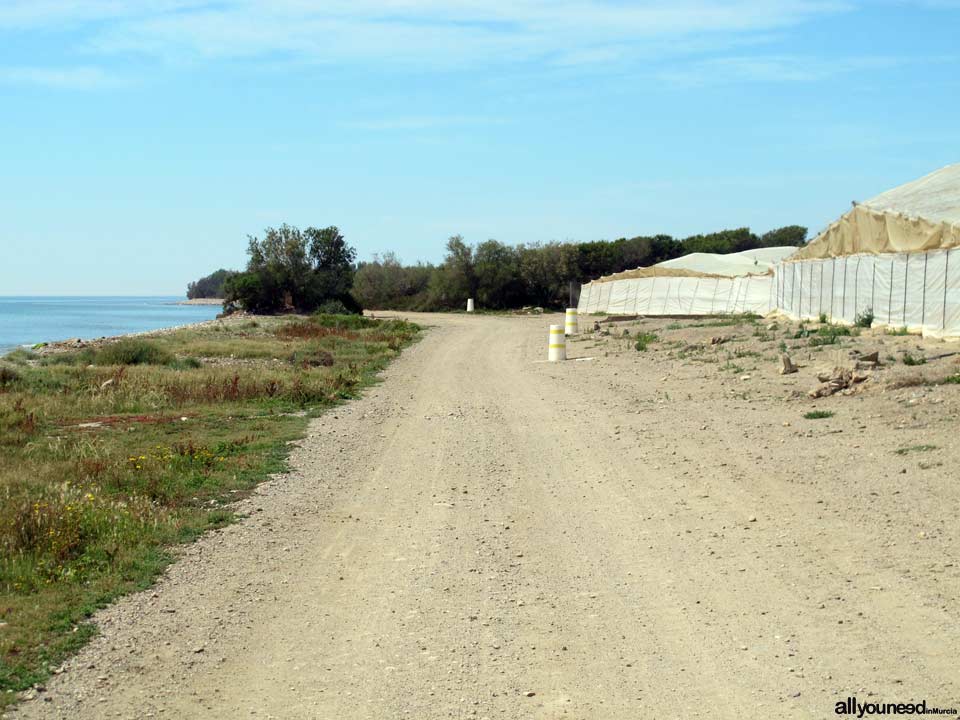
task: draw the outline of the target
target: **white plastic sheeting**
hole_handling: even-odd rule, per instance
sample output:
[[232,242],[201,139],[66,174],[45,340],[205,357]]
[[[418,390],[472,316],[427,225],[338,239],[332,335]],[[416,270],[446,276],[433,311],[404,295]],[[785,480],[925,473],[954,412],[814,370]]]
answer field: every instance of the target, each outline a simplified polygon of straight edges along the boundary
[[684,315],[694,316],[747,313],[765,314],[776,308],[774,275],[751,275],[731,278],[705,277],[652,277],[590,283],[582,287],[578,307],[579,313],[634,314],[661,316]]
[[781,263],[775,271],[775,303],[778,310],[795,319],[817,318],[823,313],[833,322],[854,323],[859,315],[871,310],[874,316],[874,324],[906,329],[937,337],[960,337],[960,248],[916,253],[861,254]]
[[775,247],[761,248],[726,254],[696,252],[659,263],[653,267],[679,269],[730,277],[743,276],[751,274],[762,275],[772,270],[774,266],[796,252],[798,248],[790,246],[779,246]]

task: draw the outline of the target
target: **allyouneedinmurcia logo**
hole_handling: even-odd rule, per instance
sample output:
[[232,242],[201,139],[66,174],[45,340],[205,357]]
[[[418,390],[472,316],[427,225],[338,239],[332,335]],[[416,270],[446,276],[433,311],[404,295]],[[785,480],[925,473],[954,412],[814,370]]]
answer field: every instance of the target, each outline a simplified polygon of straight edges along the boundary
[[926,700],[909,703],[892,703],[877,702],[859,703],[855,696],[837,702],[835,706],[835,713],[842,716],[851,715],[859,718],[876,715],[947,715],[956,716],[959,712],[954,708],[938,708],[928,707]]

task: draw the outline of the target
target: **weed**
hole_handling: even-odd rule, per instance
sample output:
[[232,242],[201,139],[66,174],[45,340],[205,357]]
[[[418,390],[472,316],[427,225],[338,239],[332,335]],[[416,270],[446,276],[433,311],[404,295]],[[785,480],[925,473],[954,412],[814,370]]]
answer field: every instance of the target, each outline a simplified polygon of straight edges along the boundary
[[828,324],[829,321],[826,313],[821,312],[819,315],[819,322],[821,325]]
[[956,374],[947,378],[943,381],[946,384],[956,384],[960,385],[960,374]]
[[919,357],[915,357],[909,353],[905,353],[903,357],[903,361],[904,365],[911,366],[917,366],[926,364],[926,358],[921,356]]
[[737,364],[733,363],[728,359],[724,364],[719,367],[720,370],[729,371],[735,374],[741,374],[746,371],[743,367]]
[[898,328],[888,328],[885,332],[885,334],[893,336],[906,336],[910,334],[907,327],[905,326]]
[[816,410],[805,413],[803,417],[808,420],[825,419],[833,417],[835,413],[831,411]]
[[839,338],[854,335],[855,331],[848,327],[839,325],[828,324],[818,328],[815,334],[809,339],[808,344],[812,347],[837,344],[839,342]]
[[637,351],[646,351],[649,344],[658,342],[659,340],[658,335],[648,332],[637,334],[634,346]]
[[936,450],[938,446],[926,444],[912,446],[899,448],[894,453],[902,456],[910,453],[921,452],[926,452]]
[[855,318],[854,323],[856,327],[864,328],[868,328],[872,327],[875,316],[872,308],[867,308],[856,315]]

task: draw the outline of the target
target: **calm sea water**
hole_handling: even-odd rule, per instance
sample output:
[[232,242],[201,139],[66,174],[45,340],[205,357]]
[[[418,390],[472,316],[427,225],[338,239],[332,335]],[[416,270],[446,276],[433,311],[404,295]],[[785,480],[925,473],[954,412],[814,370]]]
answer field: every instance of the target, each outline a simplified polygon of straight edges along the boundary
[[213,319],[220,310],[220,306],[188,306],[175,304],[183,297],[0,297],[0,355],[20,346],[79,337],[87,339],[151,330]]

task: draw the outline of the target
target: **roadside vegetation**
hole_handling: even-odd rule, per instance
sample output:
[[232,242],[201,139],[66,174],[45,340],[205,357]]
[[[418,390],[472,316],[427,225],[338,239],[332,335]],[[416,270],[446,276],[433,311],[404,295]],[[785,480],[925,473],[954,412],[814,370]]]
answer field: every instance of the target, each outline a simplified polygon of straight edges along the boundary
[[541,243],[510,246],[496,240],[488,240],[471,247],[459,234],[448,239],[445,258],[440,265],[405,265],[393,254],[389,253],[358,266],[352,292],[354,299],[364,308],[430,311],[462,309],[464,300],[469,297],[476,298],[478,308],[500,310],[528,307],[560,308],[569,305],[571,283],[578,284],[606,275],[641,266],[647,266],[695,252],[727,253],[772,246],[801,246],[806,242],[807,228],[788,225],[759,236],[744,228],[679,239],[666,235],[647,236],[583,243]]
[[119,595],[148,586],[170,560],[172,547],[235,519],[229,503],[240,498],[269,474],[283,470],[289,441],[303,436],[308,419],[358,392],[418,334],[418,326],[401,321],[377,321],[359,316],[318,315],[251,319],[238,318],[145,339],[127,339],[94,349],[39,355],[20,350],[0,360],[0,707],[14,699],[15,692],[40,682],[69,654],[94,634],[89,615]]
[[405,265],[393,252],[374,257],[371,261],[356,263],[356,255],[336,227],[299,229],[284,224],[278,228],[267,228],[262,238],[249,237],[249,262],[243,273],[220,270],[189,285],[188,297],[223,297],[229,306],[260,312],[276,312],[291,308],[312,312],[319,309],[356,312],[360,308],[423,311],[463,310],[466,298],[475,298],[478,310],[509,310],[527,307],[560,308],[569,305],[571,286],[624,270],[647,266],[695,252],[728,253],[773,246],[801,246],[806,242],[807,228],[789,225],[758,236],[745,227],[678,239],[667,235],[645,236],[581,243],[557,242],[510,245],[492,239],[470,246],[459,234],[449,238],[442,263]]

